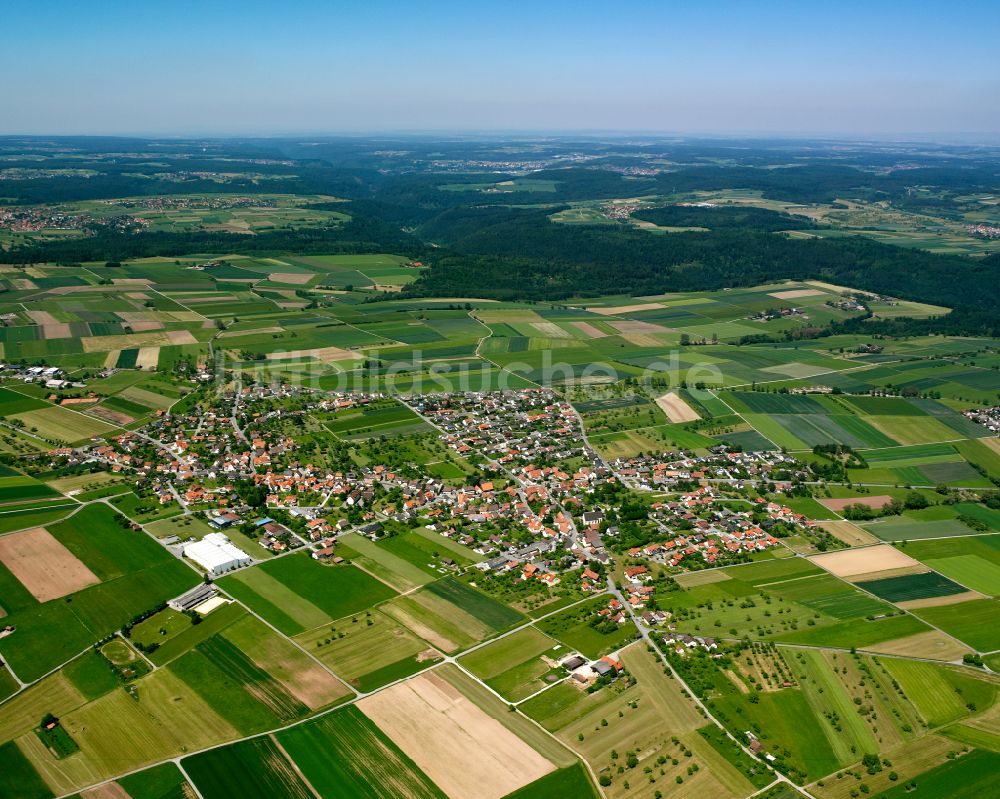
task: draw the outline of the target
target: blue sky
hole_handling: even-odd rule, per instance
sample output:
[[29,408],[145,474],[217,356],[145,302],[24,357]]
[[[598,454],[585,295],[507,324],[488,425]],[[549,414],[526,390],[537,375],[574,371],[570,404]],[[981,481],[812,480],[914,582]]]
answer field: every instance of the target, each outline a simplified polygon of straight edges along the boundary
[[766,133],[858,135],[1000,133],[1000,17],[995,3],[876,0],[815,2],[642,0],[627,3],[549,0],[494,2],[347,0],[225,1],[4,0],[0,13],[4,31],[0,53],[0,133],[272,134],[396,130],[605,130],[729,134]]

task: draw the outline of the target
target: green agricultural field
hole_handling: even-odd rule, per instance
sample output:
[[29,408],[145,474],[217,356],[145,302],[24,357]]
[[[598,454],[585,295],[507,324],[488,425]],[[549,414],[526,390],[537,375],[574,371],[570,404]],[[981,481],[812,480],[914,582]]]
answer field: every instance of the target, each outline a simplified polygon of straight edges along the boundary
[[954,671],[930,663],[899,659],[885,659],[884,665],[899,684],[907,699],[913,703],[928,726],[937,727],[960,719],[969,714],[964,696],[955,689],[962,687],[962,683]]
[[554,772],[508,795],[503,799],[597,799],[598,795],[591,780],[582,764],[577,764]]
[[[69,793],[83,786],[177,756],[187,751],[217,744],[236,736],[236,731],[194,692],[166,670],[158,670],[134,682],[134,695],[116,690],[91,703],[60,715],[62,725],[80,747],[80,753],[63,761],[54,761],[34,747],[26,747],[28,756],[56,793]],[[24,746],[29,739],[22,735],[18,742]]]
[[1000,753],[1000,735],[995,733],[965,724],[955,724],[943,730],[942,734],[950,739],[967,746],[998,753]]
[[434,580],[435,576],[423,567],[395,554],[387,548],[376,544],[366,537],[354,532],[338,538],[338,554],[363,568],[391,585],[400,591],[408,591]]
[[0,506],[9,503],[32,501],[54,498],[60,496],[59,492],[49,486],[30,477],[18,475],[19,476],[0,477]]
[[892,603],[952,595],[965,592],[967,588],[933,571],[920,574],[907,575],[857,583],[858,587]]
[[1000,769],[1000,754],[981,750],[975,750],[919,775],[913,782],[917,785],[906,788],[908,783],[891,788],[878,795],[878,799],[903,799],[903,797],[918,799],[978,799],[989,794],[995,784],[996,775]]
[[292,642],[277,633],[257,618],[246,614],[224,628],[221,634],[226,639],[236,645],[254,664],[279,683],[296,699],[312,710],[326,707],[340,700],[350,692],[346,686]]
[[929,541],[909,541],[905,549],[907,554],[922,561],[932,568],[971,589],[995,596],[1000,594],[1000,536],[981,536]]
[[658,602],[659,607],[672,611],[678,630],[692,634],[733,637],[748,636],[753,639],[836,646],[867,646],[927,629],[920,622],[910,617],[894,615],[899,611],[819,569],[806,559],[790,558],[755,563],[719,570],[723,579],[664,595]]
[[495,630],[453,603],[424,588],[417,591],[398,597],[380,606],[379,610],[397,621],[442,652],[453,653],[494,635]]
[[367,692],[384,684],[409,675],[431,664],[439,655],[424,642],[392,618],[377,610],[370,610],[337,620],[297,636],[295,640],[311,654],[319,659],[334,672],[359,690]]
[[950,605],[922,608],[915,611],[916,615],[981,652],[989,652],[1000,649],[1000,628],[996,623],[1000,609],[1000,601],[987,599],[981,599]]
[[[247,615],[243,607],[236,603],[231,603],[215,610],[197,625],[174,622],[172,616],[166,616],[172,621],[166,626],[160,620],[142,630],[141,637],[151,639],[152,643],[158,644],[154,651],[148,653],[149,659],[158,666],[164,665],[184,654],[194,647]],[[169,631],[161,638],[159,634],[161,628]],[[173,614],[168,609],[164,614]]]
[[443,799],[444,795],[416,765],[377,727],[354,707],[348,707],[318,720],[279,733],[278,741],[319,795],[330,799]]
[[172,763],[165,763],[140,772],[115,780],[131,799],[186,799],[190,790],[188,783],[176,765]]
[[49,526],[50,533],[102,581],[75,593],[69,597],[38,603],[5,568],[0,567],[0,592],[8,615],[7,622],[17,627],[16,634],[0,640],[0,652],[22,679],[34,679],[75,655],[89,645],[113,632],[135,616],[184,591],[197,582],[196,575],[143,533],[124,529],[116,522],[113,512],[100,504],[85,508],[65,521]]
[[114,670],[107,660],[95,651],[91,651],[82,655],[64,668],[64,674],[81,694],[88,700],[93,700],[115,689],[119,684],[117,676]]
[[192,617],[167,607],[157,613],[141,622],[132,628],[130,635],[131,640],[145,649],[155,644],[160,646],[188,629],[192,626]]
[[186,758],[181,762],[183,767],[204,799],[230,799],[236,795],[245,799],[316,799],[307,786],[280,750],[277,744],[267,737],[261,737]]
[[426,585],[425,590],[464,611],[495,631],[501,631],[525,619],[523,615],[478,591],[450,577]]
[[55,795],[41,778],[30,762],[22,753],[15,742],[11,741],[0,746],[0,759],[4,766],[0,771],[0,796],[4,799],[50,799]]
[[284,686],[259,667],[233,643],[219,634],[209,638],[170,664],[169,669],[197,692],[207,703],[216,708],[221,715],[243,734],[250,734],[291,721],[305,714],[308,708],[289,693]]
[[14,511],[0,512],[0,534],[47,525],[64,517],[77,507],[77,503],[68,503],[36,509],[21,509]]
[[907,516],[899,516],[859,525],[864,529],[883,541],[889,541],[894,542],[960,536],[976,535],[977,532],[956,518],[931,521],[923,521],[915,520]]
[[47,407],[47,403],[34,397],[28,396],[14,390],[7,388],[0,388],[0,415],[7,417],[15,414]]
[[221,585],[286,634],[294,635],[319,626],[327,622],[369,608],[395,595],[392,589],[352,565],[324,566],[303,553],[269,561],[220,580]]
[[7,669],[2,670],[4,671],[0,671],[0,703],[18,691],[20,687],[17,682]]
[[429,536],[422,535],[416,530],[402,535],[396,535],[378,542],[379,547],[421,569],[433,577],[439,577],[449,572],[449,566],[441,561],[446,558],[451,560],[458,566],[470,565],[473,561],[467,556],[471,551],[459,544],[460,550],[448,546],[451,542],[442,536],[433,533]]
[[553,680],[563,678],[565,673],[546,664],[542,657],[547,656],[554,660],[570,653],[565,647],[533,627],[529,627],[494,642],[462,658],[460,663],[510,701],[520,701],[543,688],[548,684],[545,678],[550,675]]
[[93,436],[101,436],[111,433],[116,428],[104,422],[86,415],[57,406],[47,405],[43,407],[10,415],[10,419],[15,419],[22,423],[25,430],[32,432],[43,432],[45,437],[62,445],[66,444],[85,443]]

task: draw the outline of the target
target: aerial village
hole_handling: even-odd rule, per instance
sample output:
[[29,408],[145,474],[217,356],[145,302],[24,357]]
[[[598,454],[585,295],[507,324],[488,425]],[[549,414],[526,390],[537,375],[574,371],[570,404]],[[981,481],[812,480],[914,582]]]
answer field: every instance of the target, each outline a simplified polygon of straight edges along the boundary
[[[53,455],[70,463],[94,462],[114,473],[128,473],[151,505],[176,507],[206,519],[213,532],[200,540],[172,536],[162,541],[213,577],[258,563],[263,556],[279,556],[307,548],[316,560],[338,563],[337,537],[351,531],[376,539],[419,525],[485,556],[476,566],[484,580],[570,587],[582,595],[605,592],[607,575],[617,575],[624,594],[600,612],[594,622],[625,623],[624,601],[651,626],[670,621],[652,602],[659,582],[671,574],[744,562],[779,544],[781,536],[812,531],[815,523],[781,503],[764,499],[754,487],[767,481],[777,493],[791,488],[791,478],[805,478],[794,459],[779,452],[744,453],[721,447],[701,458],[682,452],[651,454],[605,462],[586,442],[577,413],[571,405],[547,390],[428,395],[390,400],[382,394],[315,395],[287,385],[229,389],[210,407],[159,416],[147,426],[82,448],[54,450]],[[371,404],[399,401],[425,420],[448,451],[478,465],[470,480],[441,479],[410,463],[321,463],[295,433],[315,416],[363,410]],[[636,518],[622,519],[622,500],[642,505]],[[240,531],[243,548],[230,541],[226,531]]]

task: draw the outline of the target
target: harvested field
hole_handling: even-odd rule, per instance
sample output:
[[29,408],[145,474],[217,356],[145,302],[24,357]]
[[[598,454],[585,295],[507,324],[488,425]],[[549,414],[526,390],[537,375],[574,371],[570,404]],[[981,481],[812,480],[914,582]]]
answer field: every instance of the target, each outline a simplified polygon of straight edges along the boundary
[[632,320],[627,320],[623,321],[613,321],[607,322],[610,326],[622,333],[655,333],[674,332],[673,330],[648,322]]
[[120,354],[120,350],[110,350],[106,356],[103,365],[104,368],[114,368],[116,365]]
[[55,339],[69,338],[73,336],[71,326],[67,323],[60,323],[56,324],[47,324],[42,326],[42,338],[46,340]]
[[655,335],[647,333],[625,333],[621,335],[624,340],[636,347],[662,347],[664,342]]
[[540,333],[543,337],[552,338],[573,338],[570,333],[552,322],[532,322],[530,326]]
[[359,709],[380,727],[395,744],[436,784],[452,799],[499,799],[554,770],[554,765],[477,706],[440,676],[431,672],[396,685],[358,702]]
[[288,273],[276,272],[268,275],[268,280],[272,282],[299,285],[305,285],[316,275],[312,273]]
[[47,325],[57,325],[61,323],[54,315],[47,311],[34,310],[30,310],[25,313],[38,325],[44,326]]
[[[142,347],[139,350],[135,366],[138,369],[148,369],[156,367],[159,359],[160,347]],[[149,323],[152,324],[159,324],[157,323]]]
[[100,582],[96,575],[45,529],[39,527],[0,538],[0,560],[7,568],[39,602],[44,602],[71,594],[82,589]]
[[202,303],[210,303],[239,302],[238,298],[232,295],[222,294],[217,295],[188,297],[181,295],[174,295],[173,298],[179,303],[184,305]]
[[662,310],[664,306],[658,303],[645,303],[639,304],[621,306],[601,307],[590,307],[586,309],[589,312],[601,315],[609,316],[649,310]]
[[126,425],[134,421],[134,418],[124,413],[104,407],[97,406],[88,410],[87,413],[91,415],[120,426]]
[[841,541],[849,546],[861,546],[878,543],[878,539],[866,531],[849,521],[826,521],[820,523],[820,527]]
[[892,500],[892,497],[885,495],[849,498],[840,498],[834,499],[830,498],[818,499],[821,504],[828,509],[836,512],[842,510],[849,505],[855,505],[859,504],[874,509],[880,509]]
[[329,347],[307,350],[299,350],[283,352],[279,351],[267,353],[268,360],[283,360],[290,359],[297,360],[311,357],[324,362],[343,360],[350,360],[358,357],[358,353],[333,346]]
[[164,329],[164,323],[157,321],[136,321],[128,323],[132,330],[138,332],[144,332],[160,330]]
[[228,330],[220,332],[217,337],[219,339],[248,337],[263,334],[279,334],[284,332],[284,328],[275,326],[273,327],[263,327],[244,330]]
[[602,338],[608,335],[587,322],[575,322],[570,323],[589,338]]
[[702,417],[683,399],[675,392],[670,392],[656,399],[656,403],[667,416],[670,422],[674,423],[689,422],[698,420]]
[[83,346],[84,352],[104,352],[110,350],[182,344],[197,344],[196,338],[187,330],[177,330],[169,331],[156,330],[146,332],[106,336],[86,336],[81,339]]
[[825,292],[815,289],[794,289],[775,292],[770,292],[769,295],[778,299],[795,299],[823,295]]
[[678,575],[676,579],[679,584],[685,588],[689,588],[733,579],[730,576],[721,570],[713,569],[714,570],[697,571]]
[[883,544],[879,545],[829,553],[815,556],[808,559],[838,577],[844,577],[915,566],[921,566],[919,562],[891,546]]
[[975,591],[968,591],[955,594],[902,601],[896,602],[897,606],[904,609],[916,609],[957,604],[971,600],[984,599],[989,598],[984,595]]
[[225,631],[225,636],[239,647],[262,669],[283,685],[294,697],[313,710],[324,707],[345,696],[350,691],[343,683],[310,657],[284,639],[275,634],[255,617],[247,616],[234,624]]
[[875,644],[864,647],[866,651],[882,654],[924,658],[945,661],[952,661],[957,660],[970,651],[969,647],[962,644],[950,636],[936,630],[930,630],[924,632],[885,642]]
[[131,799],[128,793],[117,782],[111,782],[80,792],[81,799]]
[[867,581],[888,579],[892,578],[926,573],[929,570],[922,564],[907,566],[891,569],[883,569],[849,576],[849,580],[854,583],[862,583]]

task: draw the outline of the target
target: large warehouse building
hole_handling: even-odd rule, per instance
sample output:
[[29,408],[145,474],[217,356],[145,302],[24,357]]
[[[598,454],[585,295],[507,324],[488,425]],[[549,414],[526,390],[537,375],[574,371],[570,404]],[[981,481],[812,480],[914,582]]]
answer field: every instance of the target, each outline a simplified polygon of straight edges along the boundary
[[206,534],[202,540],[186,545],[183,550],[183,555],[191,560],[212,575],[218,575],[236,568],[249,565],[253,562],[251,557],[230,542],[229,538],[220,532]]

